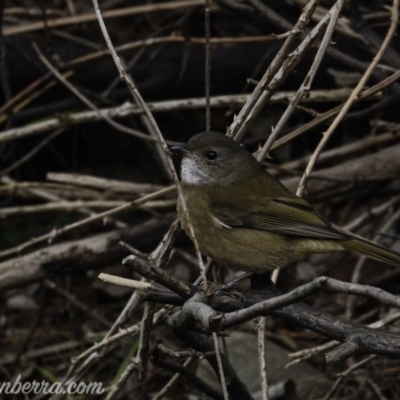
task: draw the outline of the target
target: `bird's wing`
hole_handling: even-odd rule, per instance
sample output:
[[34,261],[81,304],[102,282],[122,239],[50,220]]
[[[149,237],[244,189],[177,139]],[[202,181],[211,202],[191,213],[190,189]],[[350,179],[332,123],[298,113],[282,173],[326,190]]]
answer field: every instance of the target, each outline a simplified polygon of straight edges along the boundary
[[288,196],[269,200],[258,209],[253,210],[244,215],[239,211],[233,212],[227,207],[215,205],[212,208],[215,213],[215,217],[219,219],[222,223],[230,227],[264,230],[284,235],[309,238],[330,239],[338,240],[349,238],[333,228],[319,216],[310,204],[302,198]]

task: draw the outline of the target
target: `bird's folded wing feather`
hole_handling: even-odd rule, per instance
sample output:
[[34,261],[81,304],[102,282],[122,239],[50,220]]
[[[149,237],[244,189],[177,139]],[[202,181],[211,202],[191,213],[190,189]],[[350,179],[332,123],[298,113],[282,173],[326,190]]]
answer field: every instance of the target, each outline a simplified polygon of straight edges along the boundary
[[243,215],[240,211],[232,212],[229,207],[214,205],[213,208],[215,215],[222,223],[231,227],[263,230],[285,235],[300,237],[338,240],[349,238],[333,228],[319,216],[308,202],[300,197],[290,196],[272,199],[261,205],[259,209],[253,209],[247,214]]

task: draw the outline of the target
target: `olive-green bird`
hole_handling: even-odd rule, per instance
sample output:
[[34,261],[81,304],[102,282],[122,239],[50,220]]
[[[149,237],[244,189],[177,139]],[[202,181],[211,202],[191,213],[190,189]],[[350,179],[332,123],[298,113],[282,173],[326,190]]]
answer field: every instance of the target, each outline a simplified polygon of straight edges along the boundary
[[[194,135],[186,145],[171,146],[172,152],[183,157],[181,167],[181,185],[191,223],[201,252],[222,265],[234,267],[246,271],[266,272],[284,266],[301,259],[312,253],[322,253],[347,250],[395,266],[400,266],[400,255],[370,241],[342,232],[323,219],[307,201],[291,193],[277,180],[262,168],[261,164],[243,147],[222,133],[208,132]],[[178,200],[178,214],[185,232],[190,236],[186,218]]]

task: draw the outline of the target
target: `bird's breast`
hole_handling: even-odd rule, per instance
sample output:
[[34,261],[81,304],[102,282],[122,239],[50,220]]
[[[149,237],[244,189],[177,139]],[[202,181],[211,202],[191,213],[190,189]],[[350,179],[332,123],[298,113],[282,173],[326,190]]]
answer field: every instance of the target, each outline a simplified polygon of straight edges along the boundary
[[[188,187],[187,185],[182,187],[189,218],[200,250],[203,254],[210,257],[221,265],[232,267],[246,271],[264,272],[271,271],[276,268],[283,267],[306,256],[311,253],[323,253],[333,251],[343,250],[342,246],[336,241],[326,240],[317,241],[310,239],[278,234],[267,230],[261,230],[230,226],[223,222],[213,213],[207,190],[195,187]],[[188,235],[193,239],[187,216],[184,212],[182,205],[178,198],[178,213],[182,226]]]

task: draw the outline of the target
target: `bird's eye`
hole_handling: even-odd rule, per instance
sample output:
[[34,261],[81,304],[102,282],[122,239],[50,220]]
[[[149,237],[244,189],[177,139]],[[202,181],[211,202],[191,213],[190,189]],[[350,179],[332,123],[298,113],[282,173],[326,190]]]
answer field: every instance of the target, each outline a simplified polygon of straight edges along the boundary
[[210,160],[214,160],[218,157],[218,153],[214,151],[209,151],[206,153],[206,157]]

